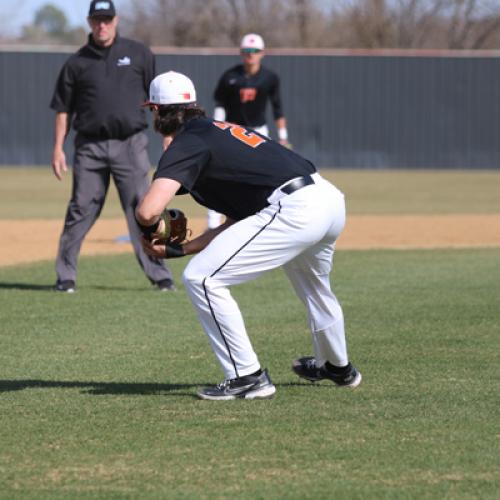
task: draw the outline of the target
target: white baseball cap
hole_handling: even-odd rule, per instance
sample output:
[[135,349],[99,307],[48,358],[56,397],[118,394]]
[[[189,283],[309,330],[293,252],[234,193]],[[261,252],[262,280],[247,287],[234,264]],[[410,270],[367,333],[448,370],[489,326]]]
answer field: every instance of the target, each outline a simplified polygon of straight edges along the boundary
[[263,38],[257,34],[251,33],[245,35],[242,39],[240,45],[240,49],[247,49],[264,50],[265,46]]
[[193,83],[186,75],[172,71],[157,75],[151,82],[149,92],[149,100],[143,105],[152,105],[150,104],[163,105],[191,103],[196,102],[196,91]]

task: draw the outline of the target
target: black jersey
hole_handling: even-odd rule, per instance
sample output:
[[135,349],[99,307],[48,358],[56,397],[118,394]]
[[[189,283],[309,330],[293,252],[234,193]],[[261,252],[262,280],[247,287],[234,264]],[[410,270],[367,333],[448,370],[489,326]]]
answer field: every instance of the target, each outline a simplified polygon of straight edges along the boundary
[[74,115],[73,127],[84,136],[97,140],[116,139],[124,139],[147,127],[147,117],[141,105],[147,98],[150,83],[155,73],[155,60],[150,50],[141,43],[117,36],[110,48],[101,48],[94,43],[90,34],[88,43],[67,60],[60,72],[51,103],[52,109]]
[[274,120],[283,117],[280,93],[280,84],[278,75],[263,66],[255,75],[245,75],[244,66],[240,64],[229,69],[222,75],[214,92],[214,98],[216,105],[224,108],[226,112],[226,121],[251,127],[259,127],[266,124],[265,114],[268,98],[272,105]]
[[268,205],[267,199],[276,188],[293,178],[313,173],[317,170],[312,163],[290,150],[253,131],[240,126],[224,122],[219,122],[205,118],[198,118],[190,121],[174,139],[161,158],[154,178],[169,178],[177,181],[183,186],[177,194],[190,193],[197,202],[235,220],[239,220],[256,213]]

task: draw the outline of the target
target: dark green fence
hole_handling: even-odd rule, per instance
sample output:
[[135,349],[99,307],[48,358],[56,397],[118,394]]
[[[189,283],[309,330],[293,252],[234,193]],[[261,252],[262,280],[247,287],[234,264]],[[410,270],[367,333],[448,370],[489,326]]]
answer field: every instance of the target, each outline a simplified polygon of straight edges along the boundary
[[[269,54],[263,62],[281,76],[284,107],[289,124],[289,135],[295,149],[321,167],[392,168],[500,168],[500,60],[495,53],[399,53],[391,54],[334,52],[325,54]],[[0,53],[0,165],[46,165],[50,163],[53,137],[53,113],[48,107],[57,73],[70,52],[17,51],[4,49]],[[186,73],[193,79],[198,91],[199,102],[211,113],[213,109],[212,92],[218,78],[223,70],[239,61],[238,55],[196,53],[193,49],[190,53],[157,53],[157,64],[159,73],[171,69]],[[155,163],[160,153],[160,142],[151,132],[151,159]],[[71,140],[66,150],[71,157]]]

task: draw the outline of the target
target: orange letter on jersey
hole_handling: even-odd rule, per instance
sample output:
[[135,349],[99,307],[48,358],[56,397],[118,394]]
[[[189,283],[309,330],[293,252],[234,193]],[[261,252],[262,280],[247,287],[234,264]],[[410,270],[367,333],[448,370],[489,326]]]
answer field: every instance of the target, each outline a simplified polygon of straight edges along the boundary
[[256,97],[257,93],[257,92],[256,88],[241,88],[240,91],[240,99],[241,103],[250,102],[254,101]]
[[213,124],[217,127],[223,130],[225,130],[231,127],[232,126],[231,124],[226,122],[222,122],[214,121]]
[[212,121],[214,125],[222,130],[230,129],[230,132],[233,137],[239,140],[249,146],[255,148],[266,141],[265,139],[259,136],[254,133],[247,131],[244,127],[226,122],[222,122]]
[[258,146],[263,143],[267,141],[254,133],[249,132],[244,128],[240,126],[232,126],[231,129],[231,134],[236,138],[248,145],[254,148],[258,147]]

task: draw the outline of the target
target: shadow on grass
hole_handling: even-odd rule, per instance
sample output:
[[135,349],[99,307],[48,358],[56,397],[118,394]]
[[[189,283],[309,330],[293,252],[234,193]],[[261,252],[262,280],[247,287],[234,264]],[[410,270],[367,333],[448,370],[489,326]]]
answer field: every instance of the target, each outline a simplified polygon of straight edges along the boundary
[[[182,392],[187,389],[198,388],[202,386],[212,385],[212,383],[182,384],[135,383],[79,381],[57,381],[28,379],[24,380],[0,380],[0,393],[35,388],[71,388],[80,388],[84,394],[103,395],[158,395],[189,396],[197,399],[197,396],[191,392]],[[313,386],[320,387],[320,385],[307,382],[290,382],[286,383],[273,384],[278,387],[307,386]]]
[[[48,285],[33,284],[29,283],[5,282],[0,282],[0,290],[4,289],[7,290],[20,290],[43,291],[55,292],[54,284]],[[156,292],[159,290],[153,285],[149,288],[133,286],[128,287],[118,286],[95,285],[93,286],[85,286],[84,289],[87,290],[131,292]],[[78,287],[77,291],[81,289]]]
[[[133,293],[140,292],[146,292],[148,293],[155,292],[153,293],[160,292],[156,285],[151,284],[151,287],[140,287],[136,286],[126,287],[110,286],[102,285],[86,286],[85,289],[92,289],[102,291],[120,291],[135,292]],[[176,290],[172,291],[165,291],[165,290],[160,293],[169,294],[176,293]],[[176,288],[178,285],[176,282]]]
[[33,388],[81,388],[83,393],[98,395],[114,394],[117,395],[166,395],[169,393],[176,393],[174,395],[182,395],[195,397],[194,394],[186,392],[178,392],[186,389],[198,387],[206,384],[173,384],[139,383],[107,382],[83,381],[57,381],[29,379],[25,380],[0,380],[0,393],[4,392],[15,391]]
[[52,291],[54,290],[54,285],[43,285],[26,283],[6,282],[0,282],[0,289],[24,290]]

